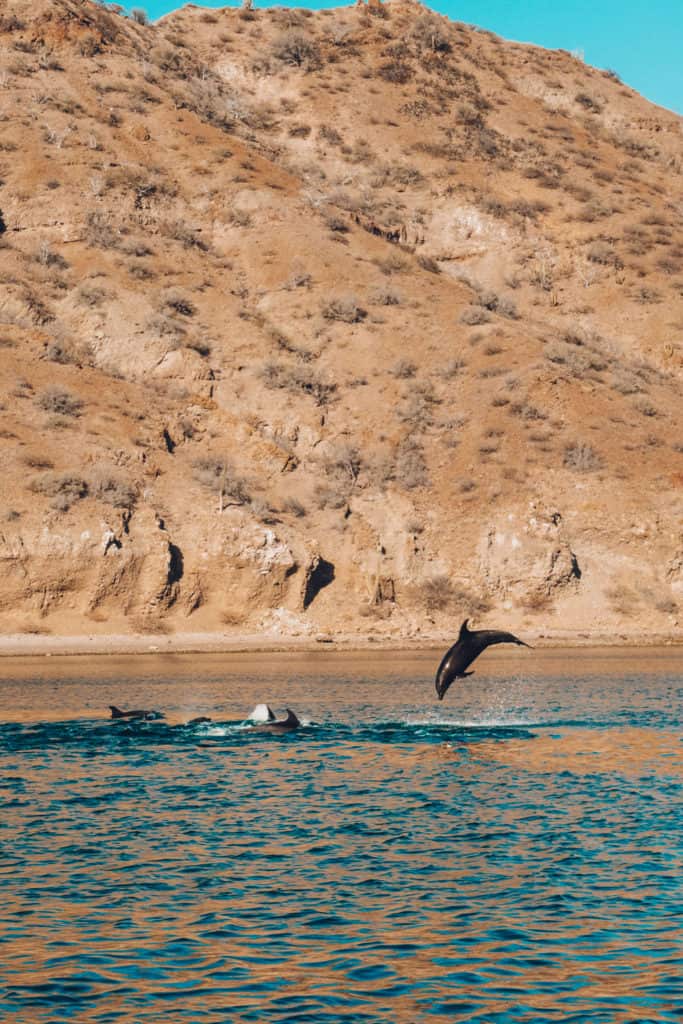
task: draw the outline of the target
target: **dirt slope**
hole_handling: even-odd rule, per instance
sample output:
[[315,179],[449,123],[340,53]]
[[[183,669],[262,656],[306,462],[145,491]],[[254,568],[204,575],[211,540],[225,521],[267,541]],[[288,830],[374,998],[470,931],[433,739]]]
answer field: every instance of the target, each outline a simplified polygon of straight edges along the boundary
[[677,634],[683,597],[683,231],[681,118],[645,101],[611,73],[590,68],[567,53],[513,44],[403,1],[318,12],[187,8],[148,26],[85,0],[6,0],[0,15],[0,628],[5,632],[85,633],[246,631],[272,636],[339,634],[401,638],[450,634],[461,615],[539,633]]

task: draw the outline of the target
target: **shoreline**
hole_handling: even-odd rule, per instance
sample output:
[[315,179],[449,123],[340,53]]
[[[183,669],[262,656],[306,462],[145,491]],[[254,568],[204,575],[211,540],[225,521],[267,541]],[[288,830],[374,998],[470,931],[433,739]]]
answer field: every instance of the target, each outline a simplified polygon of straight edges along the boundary
[[[433,634],[422,636],[400,637],[359,636],[355,634],[303,636],[277,636],[270,634],[178,633],[168,635],[160,634],[64,635],[8,634],[0,636],[0,659],[27,657],[53,657],[182,654],[254,654],[340,652],[348,653],[378,651],[405,652],[442,649],[454,641],[455,636]],[[544,649],[609,647],[618,648],[666,647],[683,646],[683,633],[626,633],[612,634],[564,631],[539,634],[526,634],[530,646]]]

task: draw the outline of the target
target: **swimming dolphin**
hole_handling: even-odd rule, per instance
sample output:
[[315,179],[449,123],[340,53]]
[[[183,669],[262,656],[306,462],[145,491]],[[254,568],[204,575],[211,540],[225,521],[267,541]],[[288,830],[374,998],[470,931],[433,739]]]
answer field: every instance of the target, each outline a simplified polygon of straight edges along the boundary
[[281,734],[295,730],[302,724],[294,712],[290,709],[286,709],[286,717],[281,719],[272,718],[265,722],[257,724],[256,728],[260,730],[266,730],[277,734]]
[[488,646],[503,643],[512,643],[528,647],[530,646],[510,633],[492,630],[483,630],[471,631],[468,627],[468,618],[462,624],[457,642],[447,651],[440,664],[436,675],[435,686],[438,697],[441,701],[452,682],[457,678],[461,678],[473,674],[465,670]]
[[127,711],[124,711],[110,704],[111,718],[116,720],[120,719],[139,720],[156,720],[165,718],[163,713],[157,711],[140,709]]
[[187,726],[193,726],[202,724],[211,723],[213,718],[207,716],[199,716],[188,721]]

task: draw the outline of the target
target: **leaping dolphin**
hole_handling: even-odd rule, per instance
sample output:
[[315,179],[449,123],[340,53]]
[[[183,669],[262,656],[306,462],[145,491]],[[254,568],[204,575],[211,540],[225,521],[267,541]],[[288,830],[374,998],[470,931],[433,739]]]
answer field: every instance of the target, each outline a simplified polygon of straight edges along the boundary
[[502,643],[510,643],[530,647],[527,643],[507,632],[491,630],[481,630],[471,631],[468,627],[468,618],[461,625],[458,641],[447,651],[440,664],[436,675],[435,686],[438,697],[441,701],[452,682],[457,678],[462,678],[473,673],[465,671],[469,665],[489,646]]

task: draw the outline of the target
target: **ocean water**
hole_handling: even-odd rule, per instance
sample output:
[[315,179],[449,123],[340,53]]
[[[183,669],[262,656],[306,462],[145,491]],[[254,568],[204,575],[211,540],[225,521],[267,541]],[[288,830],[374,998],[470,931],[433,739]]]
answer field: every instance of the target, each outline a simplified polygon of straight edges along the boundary
[[[474,676],[453,685],[443,703],[437,703],[432,682],[439,654],[195,656],[0,660],[0,1020],[17,1024],[198,1022],[487,1022],[663,1022],[683,1019],[681,821],[683,649],[600,651],[497,651],[482,656]],[[254,704],[292,707],[307,723],[292,735],[274,736],[241,725]],[[123,723],[108,720],[108,704],[163,709],[166,721]],[[213,723],[188,727],[189,718],[210,714]]]

